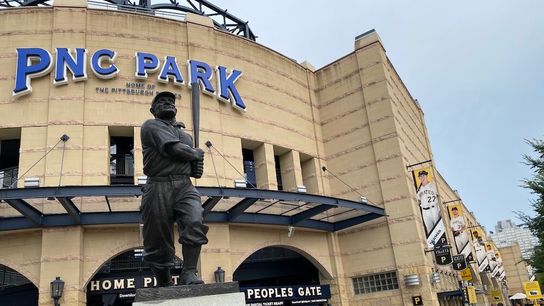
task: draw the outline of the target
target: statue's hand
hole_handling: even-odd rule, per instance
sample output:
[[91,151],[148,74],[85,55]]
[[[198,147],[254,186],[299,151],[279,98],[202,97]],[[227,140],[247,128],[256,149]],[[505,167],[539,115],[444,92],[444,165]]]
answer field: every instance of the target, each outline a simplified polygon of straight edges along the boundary
[[196,160],[198,160],[203,161],[204,159],[204,152],[203,150],[199,148],[195,148],[194,150],[196,158]]
[[191,175],[189,176],[196,178],[201,178],[203,174],[204,167],[204,163],[203,160],[195,160],[191,162]]

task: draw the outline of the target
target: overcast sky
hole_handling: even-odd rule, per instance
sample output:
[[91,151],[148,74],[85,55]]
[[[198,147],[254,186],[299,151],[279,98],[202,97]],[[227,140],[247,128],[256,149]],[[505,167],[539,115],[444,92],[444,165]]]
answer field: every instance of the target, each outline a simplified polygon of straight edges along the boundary
[[422,106],[437,167],[452,187],[458,190],[464,202],[488,230],[492,230],[498,220],[511,218],[519,223],[512,211],[518,210],[533,214],[530,204],[531,194],[519,186],[521,180],[532,175],[531,170],[522,163],[522,154],[531,152],[531,148],[523,139],[544,138],[544,1],[508,1],[504,0],[474,1],[326,1],[319,0],[279,1],[214,0],[215,4],[247,22],[258,37],[258,42],[300,62],[306,59],[318,69],[354,50],[354,37],[371,29],[376,29],[393,64],[414,98],[418,99]]

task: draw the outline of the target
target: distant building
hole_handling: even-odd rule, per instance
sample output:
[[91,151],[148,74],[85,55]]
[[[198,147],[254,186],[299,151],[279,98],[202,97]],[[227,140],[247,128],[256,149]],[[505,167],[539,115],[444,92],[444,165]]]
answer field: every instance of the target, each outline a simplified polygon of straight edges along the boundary
[[495,233],[491,232],[490,236],[498,248],[510,246],[516,243],[519,245],[523,259],[528,259],[532,254],[534,247],[538,244],[538,240],[536,236],[532,235],[529,229],[523,228],[515,224],[509,219],[505,220],[498,221],[495,227]]

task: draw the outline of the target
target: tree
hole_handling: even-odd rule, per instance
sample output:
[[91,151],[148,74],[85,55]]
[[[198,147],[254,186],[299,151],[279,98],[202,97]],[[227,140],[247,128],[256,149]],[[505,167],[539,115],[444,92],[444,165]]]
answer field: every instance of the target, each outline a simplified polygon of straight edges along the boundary
[[526,214],[519,212],[518,216],[539,240],[539,245],[535,247],[534,252],[529,262],[536,270],[538,280],[542,288],[544,288],[544,142],[543,140],[533,139],[526,142],[531,145],[535,154],[533,156],[525,154],[523,157],[526,164],[535,172],[533,177],[530,179],[524,179],[522,186],[531,190],[532,194],[536,195],[536,199],[531,200],[531,204],[536,214],[533,218]]

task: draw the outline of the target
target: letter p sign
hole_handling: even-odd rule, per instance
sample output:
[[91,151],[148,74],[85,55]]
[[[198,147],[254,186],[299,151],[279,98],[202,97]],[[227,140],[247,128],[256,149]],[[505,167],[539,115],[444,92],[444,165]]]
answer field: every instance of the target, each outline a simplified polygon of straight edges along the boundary
[[421,296],[414,296],[412,297],[413,305],[423,305],[423,301]]

